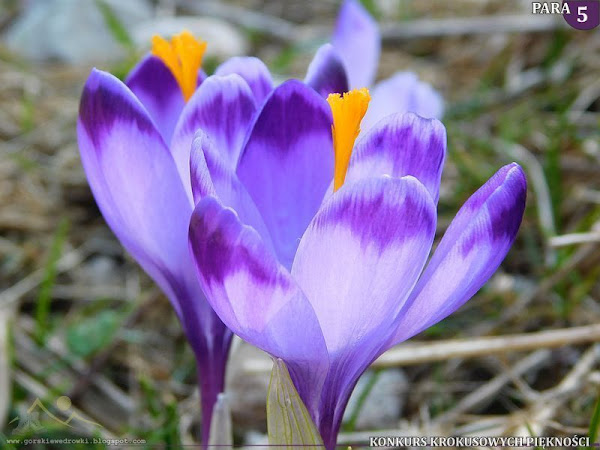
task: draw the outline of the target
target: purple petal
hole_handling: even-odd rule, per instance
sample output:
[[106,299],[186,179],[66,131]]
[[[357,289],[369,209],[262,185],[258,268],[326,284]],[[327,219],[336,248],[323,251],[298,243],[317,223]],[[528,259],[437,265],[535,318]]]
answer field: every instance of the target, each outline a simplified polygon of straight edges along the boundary
[[217,153],[212,142],[208,136],[199,129],[195,135],[192,144],[190,159],[190,173],[192,194],[193,194],[194,205],[197,205],[201,199],[207,196],[218,197],[206,160],[205,153],[209,151]]
[[328,359],[319,323],[310,304],[289,273],[266,247],[254,229],[241,224],[236,214],[231,209],[225,208],[214,198],[206,197],[199,202],[191,218],[189,239],[202,287],[215,311],[227,326],[245,340],[269,353],[286,361],[300,394],[309,408],[315,401],[328,368]]
[[[301,240],[292,269],[292,274],[316,310],[330,354],[361,344],[361,338],[379,329],[401,306],[415,284],[429,253],[435,232],[436,212],[430,196],[421,183],[411,177],[400,179],[381,177],[346,184],[325,203],[314,218]],[[369,316],[365,317],[364,305],[368,300]]]
[[375,78],[380,54],[381,38],[377,23],[357,0],[346,0],[343,4],[338,17],[335,30],[332,39],[332,43],[344,62],[351,89],[371,86]]
[[81,98],[78,133],[82,161],[89,182],[99,207],[111,228],[127,249],[167,293],[172,295],[173,287],[169,281],[167,273],[177,273],[187,253],[185,242],[187,225],[191,212],[191,206],[186,197],[173,160],[147,112],[127,87],[110,74],[94,70],[87,81]]
[[205,81],[208,76],[204,70],[203,69],[199,69],[198,71],[197,80],[197,85],[198,87]]
[[371,101],[367,112],[362,122],[362,129],[366,131],[388,115],[400,112],[412,112],[426,118],[441,118],[443,114],[443,100],[440,94],[427,83],[420,81],[416,74],[409,72],[400,72],[377,84],[371,91]]
[[149,55],[140,61],[127,77],[126,84],[141,102],[148,112],[166,143],[169,143],[179,116],[185,104],[181,89],[170,71],[159,58]]
[[349,90],[347,75],[341,58],[331,44],[323,44],[318,50],[308,68],[307,74],[304,82],[313,88],[321,95],[326,98],[331,93],[343,93]]
[[235,210],[243,224],[251,226],[259,233],[269,250],[274,251],[271,239],[265,224],[254,202],[243,185],[239,180],[236,174],[221,158],[210,137],[199,129],[193,141],[190,163],[191,183],[196,205],[203,197],[212,196],[219,199],[220,203]]
[[432,245],[436,221],[435,205],[427,191],[419,181],[411,177],[396,179],[381,177],[346,183],[323,205],[309,226],[300,243],[291,273],[313,306],[319,320],[331,358],[332,367],[324,385],[318,417],[324,440],[334,439],[343,415],[344,408],[355,383],[388,340],[392,320],[408,297],[422,270]]
[[497,269],[513,243],[521,222],[525,206],[526,194],[526,179],[521,167],[514,163],[502,168],[465,203],[451,223],[405,307],[400,314],[396,332],[391,345],[407,339],[436,323],[455,311],[477,292]]
[[234,74],[225,76],[213,76],[206,79],[194,94],[184,108],[176,128],[171,145],[171,151],[176,162],[184,185],[190,189],[189,176],[190,151],[195,132],[200,128],[211,138],[222,160],[231,168],[235,168],[243,142],[256,109],[254,98],[247,84],[240,76]]
[[273,88],[273,83],[271,75],[268,69],[262,61],[255,57],[233,57],[221,64],[216,70],[214,74],[221,76],[231,74],[238,74],[246,81],[255,97],[257,105],[261,105],[264,100]]
[[296,80],[289,80],[275,89],[258,115],[242,153],[237,171],[238,176],[247,189],[261,213],[272,239],[279,259],[285,267],[290,267],[300,238],[317,210],[333,176],[333,152],[331,132],[331,112],[327,102],[311,88]]
[[446,150],[446,130],[442,123],[434,119],[424,119],[412,113],[401,113],[386,117],[359,139],[353,151],[345,182],[384,174],[396,178],[408,175],[414,176],[425,186],[437,204],[440,182]]
[[179,317],[198,360],[199,379],[203,389],[202,403],[204,440],[209,429],[212,409],[217,395],[223,389],[225,365],[232,335],[208,305],[197,279],[188,246],[188,229],[192,206],[187,197],[171,155],[150,117],[140,102],[124,84],[110,74],[93,70],[85,86],[81,99],[77,130],[82,162],[95,199],[106,221],[123,245],[169,297]]

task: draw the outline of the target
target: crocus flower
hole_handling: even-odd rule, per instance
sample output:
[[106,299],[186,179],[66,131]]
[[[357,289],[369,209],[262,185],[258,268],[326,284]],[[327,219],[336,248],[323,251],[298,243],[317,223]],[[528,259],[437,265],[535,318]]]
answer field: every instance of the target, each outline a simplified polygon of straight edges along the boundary
[[388,116],[354,142],[370,98],[367,90],[358,90],[324,99],[302,83],[291,80],[275,88],[257,114],[234,166],[225,161],[216,142],[200,130],[195,137],[191,158],[191,183],[196,206],[190,225],[190,246],[206,298],[224,323],[240,337],[285,362],[296,387],[328,449],[333,449],[348,399],[360,375],[381,353],[447,317],[474,295],[498,267],[511,246],[522,220],[527,184],[522,169],[514,163],[500,169],[460,209],[425,268],[436,230],[436,206],[446,147],[445,127],[438,121],[407,113]]
[[[266,66],[256,57],[238,57],[229,59],[217,68],[214,76],[209,77],[200,69],[206,43],[197,40],[188,32],[182,32],[169,42],[158,36],[154,36],[152,52],[134,68],[124,84],[110,74],[93,69],[83,91],[77,128],[82,162],[95,199],[106,221],[123,245],[168,296],[180,320],[197,359],[203,418],[203,443],[207,444],[213,407],[218,394],[223,390],[225,368],[232,335],[206,301],[198,281],[187,243],[189,221],[194,205],[190,180],[190,151],[194,132],[201,128],[220,150],[219,159],[228,167],[235,167],[247,131],[257,110],[273,89],[272,78]],[[324,46],[317,54],[308,71],[306,83],[322,96],[348,88],[342,63],[330,46]]]
[[[352,89],[372,86],[376,76],[381,47],[381,36],[377,23],[368,13],[358,0],[345,0],[340,11],[332,39],[333,46],[343,61],[349,80],[349,85]],[[362,128],[365,132],[385,116],[398,112],[413,112],[427,118],[441,118],[443,111],[443,101],[441,95],[427,83],[420,80],[416,74],[408,71],[401,71],[375,85],[371,92],[372,100],[368,111],[362,123]]]
[[199,385],[201,390],[202,422],[202,440],[207,444],[213,406],[224,385],[225,366],[232,335],[207,303],[193,270],[187,244],[187,231],[193,207],[173,157],[148,112],[130,90],[120,81],[108,73],[94,70],[86,82],[81,99],[77,129],[81,158],[93,195],[107,223],[123,245],[160,287],[170,300],[179,318],[197,359]]

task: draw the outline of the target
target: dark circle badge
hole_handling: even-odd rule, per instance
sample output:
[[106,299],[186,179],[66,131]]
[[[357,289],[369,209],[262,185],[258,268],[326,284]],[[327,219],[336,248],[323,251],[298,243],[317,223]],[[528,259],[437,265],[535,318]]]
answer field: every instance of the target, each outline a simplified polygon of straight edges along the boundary
[[570,26],[578,30],[590,30],[598,26],[600,22],[600,0],[565,0],[563,3],[563,17]]

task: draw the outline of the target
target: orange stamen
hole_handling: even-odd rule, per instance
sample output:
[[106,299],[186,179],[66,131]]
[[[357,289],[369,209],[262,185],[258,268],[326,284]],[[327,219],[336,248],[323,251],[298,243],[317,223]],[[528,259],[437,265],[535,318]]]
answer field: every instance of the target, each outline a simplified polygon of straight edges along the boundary
[[367,110],[370,99],[370,95],[367,88],[353,90],[342,95],[335,93],[330,94],[327,99],[332,111],[333,119],[332,131],[334,150],[334,193],[343,185],[350,160],[355,141],[360,132],[360,123]]
[[196,90],[198,73],[202,63],[202,59],[207,46],[206,42],[197,39],[188,31],[185,30],[179,34],[172,37],[171,42],[169,42],[160,36],[154,35],[152,39],[152,54],[161,59],[170,70],[179,85],[186,103]]

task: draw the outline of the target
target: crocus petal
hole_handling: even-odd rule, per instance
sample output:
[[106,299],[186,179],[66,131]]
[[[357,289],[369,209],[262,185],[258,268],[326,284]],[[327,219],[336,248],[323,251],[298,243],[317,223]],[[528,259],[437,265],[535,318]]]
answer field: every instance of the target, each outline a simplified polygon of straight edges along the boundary
[[317,210],[331,181],[333,172],[333,156],[331,130],[331,111],[325,100],[311,88],[296,80],[289,80],[275,89],[256,118],[241,156],[237,173],[256,204],[267,226],[280,261],[290,268],[300,238]]
[[203,441],[207,443],[213,407],[218,394],[223,391],[225,367],[232,335],[207,303],[197,278],[188,244],[188,230],[192,207],[181,182],[174,160],[146,110],[130,90],[112,75],[94,69],[85,85],[81,99],[77,130],[82,163],[96,201],[106,221],[123,245],[168,296],[177,313],[198,361],[199,383],[202,387]]
[[427,83],[420,81],[416,74],[409,72],[400,72],[377,84],[371,91],[371,100],[368,111],[362,122],[362,129],[366,131],[382,119],[391,114],[401,112],[412,112],[426,118],[441,118],[443,114],[443,100],[440,94]]
[[148,55],[140,61],[127,77],[126,84],[141,102],[144,106],[167,144],[170,142],[177,121],[185,103],[180,87],[170,71],[160,59],[152,55]]
[[[205,80],[186,104],[176,128],[171,145],[171,151],[176,162],[184,185],[190,189],[189,171],[190,151],[195,131],[201,129],[209,136],[220,154],[221,158],[231,169],[235,168],[244,139],[254,115],[256,108],[253,96],[246,82],[239,76],[235,74],[224,76],[215,76],[209,77]],[[191,196],[191,190],[187,193]]]
[[526,197],[526,179],[521,167],[514,163],[502,168],[475,193],[468,200],[459,211],[447,230],[436,251],[400,315],[391,344],[397,343],[407,339],[443,319],[456,310],[477,292],[496,270],[506,255],[514,240],[522,219]]
[[255,57],[233,57],[224,62],[216,69],[214,74],[222,76],[229,74],[238,74],[246,81],[255,97],[257,105],[261,105],[264,100],[273,88],[273,83],[271,75],[268,69],[262,61]]
[[309,66],[304,82],[315,90],[325,98],[331,93],[343,93],[349,90],[347,75],[341,58],[331,44],[323,44],[318,50]]
[[108,224],[124,246],[168,296],[182,321],[193,346],[201,342],[203,332],[223,326],[205,301],[191,266],[191,258],[188,247],[188,227],[193,205],[188,200],[172,157],[142,104],[123,83],[108,73],[93,70],[84,88],[81,100],[77,129],[82,163],[97,204]]
[[147,112],[129,89],[112,75],[94,70],[87,81],[81,98],[78,133],[82,162],[90,185],[98,205],[111,228],[127,249],[169,296],[173,296],[173,284],[169,279],[180,270],[182,262],[187,259],[186,232],[191,210],[173,160]]
[[[197,267],[201,285],[211,305],[226,325],[243,339],[269,353],[286,361],[301,396],[308,406],[313,405],[328,368],[327,354],[319,323],[310,304],[289,273],[266,247],[255,230],[242,224],[233,210],[223,207],[214,197],[206,197],[197,204],[190,223],[190,247]],[[301,386],[309,386],[316,389],[310,393]]]
[[426,188],[436,203],[438,199],[440,182],[446,150],[446,131],[442,123],[434,119],[425,119],[411,113],[398,113],[385,118],[360,138],[354,148],[346,178],[346,182],[363,178],[381,175],[387,175],[398,178],[408,175],[415,176]]
[[204,70],[203,69],[199,69],[197,79],[197,86],[200,86],[202,83],[208,76]]
[[190,162],[191,183],[195,205],[203,198],[207,196],[212,196],[218,199],[220,203],[235,210],[243,224],[251,226],[259,233],[269,250],[274,251],[271,239],[265,224],[254,202],[234,171],[222,159],[220,154],[209,136],[203,130],[198,130],[193,141]]
[[[423,185],[413,177],[398,179],[379,177],[346,184],[326,201],[314,218],[300,242],[291,273],[302,288],[317,313],[330,353],[336,353],[354,345],[360,345],[365,336],[377,331],[392,315],[397,313],[416,282],[429,253],[435,232],[436,215],[434,203]],[[365,316],[365,307],[370,313]]]
[[380,352],[381,346],[389,337],[390,319],[397,315],[417,280],[427,259],[435,232],[436,217],[435,206],[428,192],[420,182],[411,176],[399,179],[381,177],[347,183],[326,201],[313,220],[301,240],[291,273],[313,306],[321,325],[331,360],[331,367],[324,385],[319,410],[315,415],[326,444],[334,442],[346,403],[357,380],[372,361]]
[[357,0],[346,0],[341,8],[332,40],[333,45],[343,60],[351,89],[371,86],[375,78],[380,54],[381,38],[377,23]]

